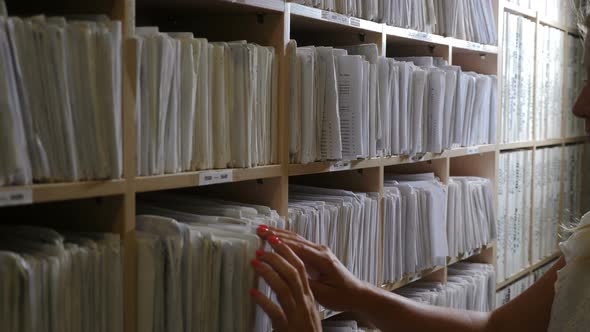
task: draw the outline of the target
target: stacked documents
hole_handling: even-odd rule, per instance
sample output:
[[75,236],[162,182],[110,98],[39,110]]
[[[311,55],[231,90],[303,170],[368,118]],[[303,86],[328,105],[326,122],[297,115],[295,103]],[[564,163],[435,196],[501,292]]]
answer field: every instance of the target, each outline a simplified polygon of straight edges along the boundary
[[494,310],[495,292],[495,281],[493,265],[473,263],[461,263],[454,264],[448,268],[448,279],[446,285],[438,282],[419,281],[397,290],[394,292],[419,302],[449,308],[486,312]]
[[[533,152],[528,150],[500,153],[497,190],[498,196],[498,226],[497,257],[497,277],[500,282],[520,271],[529,264],[529,246],[531,239],[531,213],[537,214],[539,210],[543,210],[544,205],[535,205],[534,212],[531,208],[531,193],[533,176],[532,172],[533,168]],[[559,199],[559,190],[551,196],[547,196],[546,204],[552,207],[545,210],[553,214],[559,210],[553,205],[554,201]],[[535,199],[538,198],[536,186],[544,183],[538,174],[535,174]],[[546,217],[547,223],[554,223],[553,217]],[[560,158],[553,159],[559,164]],[[557,224],[554,229],[556,232]],[[535,232],[533,229],[533,238]],[[540,218],[532,218],[537,220]]]
[[582,189],[587,187],[588,175],[583,173],[588,170],[584,166],[588,157],[588,150],[584,151],[584,144],[577,144],[575,145],[569,145],[564,148],[564,160],[563,185],[563,193],[562,222],[566,229],[562,229],[562,234],[569,235],[566,228],[572,228],[579,223],[583,214],[587,211],[588,203],[588,197],[584,197]]
[[565,137],[577,137],[586,135],[584,119],[579,118],[574,115],[572,111],[574,104],[582,89],[586,78],[586,71],[584,65],[584,41],[580,38],[567,34],[567,51],[565,82],[566,86],[564,99],[565,103],[564,107],[565,115]]
[[[560,216],[560,207],[561,161],[562,147],[536,149],[535,153],[534,206],[532,225],[532,263],[536,263],[541,259],[552,254],[557,251],[558,237],[558,231]],[[569,203],[579,208],[580,197],[581,193],[572,191],[570,197],[567,187],[568,180],[564,178],[564,193],[568,193],[564,197],[562,211],[564,216],[574,217],[565,211],[571,212]],[[571,166],[576,168],[569,169],[563,174],[569,179],[580,181],[576,186],[581,185],[581,175],[580,168],[582,164],[580,159],[576,157],[573,164],[569,164],[569,156],[565,155],[566,166]]]
[[103,233],[60,233],[47,228],[24,226],[0,226],[0,331],[56,332],[61,331],[123,331],[123,306],[122,253],[118,235]]
[[137,97],[136,106],[138,175],[154,175],[204,169],[236,167],[253,167],[277,162],[277,64],[273,48],[260,46],[242,41],[213,43],[201,38],[194,38],[192,33],[162,33],[155,27],[143,27],[136,30],[138,36],[134,37],[137,75],[136,80]]
[[51,17],[37,16],[25,19],[0,16],[0,69],[1,73],[0,97],[3,101],[0,106],[0,131],[2,137],[0,147],[0,185],[17,185],[30,184],[34,181],[75,181],[95,179],[120,178],[122,174],[121,99],[121,23],[97,16],[94,21],[67,20],[62,17]]
[[494,16],[493,1],[489,0],[480,1],[466,0],[423,0],[419,1],[409,0],[290,0],[290,1],[346,15],[387,24],[393,26],[421,31],[429,33],[433,33],[486,44],[497,44],[496,22]]
[[494,210],[494,195],[491,180],[478,177],[450,177],[448,184],[447,227],[447,233],[449,248],[449,256],[455,257],[474,249],[480,248],[484,245],[486,245],[496,238],[496,216]]
[[535,63],[535,39],[530,37],[535,35],[536,23],[526,18],[508,13],[504,13],[503,59],[502,114],[502,130],[503,136],[502,143],[533,140],[533,107]]
[[383,229],[383,282],[387,283],[399,280],[406,274],[411,274],[438,265],[445,265],[448,254],[448,248],[446,230],[446,218],[447,187],[436,178],[432,172],[424,174],[387,176],[385,182],[383,205],[384,224]]
[[[262,244],[256,233],[256,227],[262,224],[284,228],[284,222],[273,209],[263,206],[207,199],[182,194],[160,193],[143,196],[138,205],[137,228],[137,297],[138,309],[137,313],[138,331],[152,332],[229,331],[271,331],[270,321],[262,311],[256,308],[248,293],[249,288],[257,287],[254,271],[249,263],[256,256],[255,252]],[[270,289],[261,283],[258,290],[271,297]]]
[[457,66],[448,66],[442,58],[416,57],[393,59],[380,56],[376,44],[367,44],[341,48],[307,46],[297,48],[296,41],[291,40],[287,50],[290,67],[290,159],[292,163],[307,163],[323,160],[349,160],[394,155],[413,155],[429,152],[438,153],[453,147],[495,143],[497,80],[495,76],[464,72]]
[[372,284],[377,285],[378,256],[378,244],[380,240],[379,223],[378,193],[355,193],[350,191],[293,185],[289,185],[289,229],[299,234],[310,241],[328,246],[345,266],[357,277]]
[[[537,61],[539,70],[536,75],[536,116],[535,121],[536,139],[539,140],[557,138],[561,138],[562,117],[564,74],[564,34],[562,30],[542,25],[540,25],[538,31],[538,40],[540,51]],[[523,61],[531,61],[532,59],[523,58]],[[572,110],[567,110],[568,114]],[[527,34],[522,37],[526,38]]]

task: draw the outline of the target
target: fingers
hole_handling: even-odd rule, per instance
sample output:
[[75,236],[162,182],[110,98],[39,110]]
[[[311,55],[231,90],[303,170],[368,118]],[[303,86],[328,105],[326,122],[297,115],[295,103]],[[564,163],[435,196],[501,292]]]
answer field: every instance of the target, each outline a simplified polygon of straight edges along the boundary
[[294,242],[298,242],[309,246],[314,247],[319,249],[319,245],[307,240],[298,234],[287,230],[269,227],[265,225],[260,225],[257,230],[257,234],[262,238],[265,239],[270,236],[277,236],[284,240],[288,239]]
[[333,259],[330,253],[329,249],[323,246],[318,246],[319,248],[314,247],[303,244],[298,242],[294,242],[290,240],[286,239],[284,241],[301,260],[307,264],[315,268],[319,271],[325,270],[326,264],[332,263]]
[[[265,252],[261,250],[257,251],[257,256],[263,261],[267,263],[276,270],[283,279],[287,281],[292,290],[294,295],[312,295],[307,281],[307,273],[304,264],[291,249],[275,236],[267,237],[268,241],[276,252],[276,253]],[[296,301],[302,301],[304,297],[300,296],[296,296]]]
[[271,319],[273,328],[280,331],[287,331],[288,326],[286,317],[283,311],[274,303],[267,297],[259,292],[255,289],[251,289],[250,293],[255,303],[259,305],[262,309],[269,317]]
[[268,265],[261,262],[260,260],[255,259],[251,261],[251,266],[255,269],[256,273],[262,277],[275,293],[279,302],[281,306],[285,312],[293,312],[296,307],[292,292],[286,281],[282,279],[276,271]]

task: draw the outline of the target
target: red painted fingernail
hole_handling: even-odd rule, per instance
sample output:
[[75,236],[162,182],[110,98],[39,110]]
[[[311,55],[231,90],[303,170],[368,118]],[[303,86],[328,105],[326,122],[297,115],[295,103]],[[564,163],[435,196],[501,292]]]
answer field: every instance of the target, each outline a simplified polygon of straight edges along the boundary
[[255,259],[254,259],[249,263],[255,268],[261,265],[260,264],[261,262],[259,260]]
[[253,288],[249,290],[249,294],[252,296],[258,296],[259,294],[258,290]]
[[267,241],[272,244],[276,244],[280,243],[280,239],[276,236],[273,235],[273,236],[268,237]]
[[262,224],[258,226],[257,231],[261,233],[269,232],[268,231],[269,229],[267,225]]
[[256,250],[256,256],[259,257],[263,256],[265,252],[262,250]]

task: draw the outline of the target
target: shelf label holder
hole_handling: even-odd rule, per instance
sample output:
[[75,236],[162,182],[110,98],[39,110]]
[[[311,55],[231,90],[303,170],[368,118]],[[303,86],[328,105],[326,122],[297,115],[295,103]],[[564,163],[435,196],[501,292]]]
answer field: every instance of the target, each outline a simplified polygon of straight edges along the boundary
[[229,170],[211,171],[207,171],[199,174],[199,185],[207,185],[223,183],[232,182],[233,180],[233,170]]
[[13,206],[20,205],[33,204],[32,189],[18,189],[20,190],[0,191],[0,207]]
[[330,172],[339,171],[349,170],[352,168],[351,161],[339,161],[330,165]]

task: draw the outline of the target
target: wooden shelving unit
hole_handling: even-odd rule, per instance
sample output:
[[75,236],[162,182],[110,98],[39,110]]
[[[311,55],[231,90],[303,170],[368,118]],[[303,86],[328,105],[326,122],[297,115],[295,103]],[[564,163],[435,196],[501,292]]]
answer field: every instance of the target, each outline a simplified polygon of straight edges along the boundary
[[[498,144],[498,150],[501,152],[507,152],[513,150],[525,149],[535,151],[536,149],[548,147],[563,147],[570,144],[583,144],[587,142],[587,136],[572,137],[570,133],[566,132],[565,127],[566,114],[572,111],[565,108],[565,102],[566,94],[562,93],[562,120],[561,137],[552,139],[504,143]],[[541,25],[552,27],[562,31],[567,37],[567,34],[579,35],[577,28],[568,26],[563,23],[551,20],[543,16],[539,11],[519,6],[506,0],[501,1],[500,14],[505,12],[521,16],[536,22],[536,29],[535,36],[530,36],[537,39],[537,32]],[[497,290],[504,288],[525,276],[529,275],[535,270],[556,258],[560,255],[559,250],[557,252],[545,258],[538,262],[531,262],[529,254],[529,264],[516,273],[505,280],[497,284]],[[568,51],[564,39],[564,74],[567,65]],[[538,121],[538,117],[535,98],[535,109],[533,115],[533,128],[536,130],[535,122]],[[559,194],[561,204],[563,204],[564,197],[563,180]],[[564,162],[562,153],[561,173],[563,178],[565,170]],[[538,65],[534,65],[536,78],[540,69]],[[537,49],[536,52],[538,58],[540,49],[537,41],[536,45]],[[500,36],[502,35],[503,23],[499,24],[500,32]],[[535,179],[533,179],[531,194],[534,195],[534,183]],[[584,154],[588,153],[587,146],[584,144]],[[531,225],[530,232],[532,235],[532,220],[533,214],[531,213]],[[503,59],[499,60],[499,68],[501,68]],[[533,161],[532,170],[534,175],[535,163]],[[565,81],[568,77],[564,77],[564,87],[563,91],[565,91]],[[500,16],[500,22],[503,22],[503,15]],[[558,229],[554,235],[558,237]],[[560,213],[560,218],[563,218],[563,213]],[[536,207],[531,206],[531,210]],[[533,136],[537,137],[535,132]],[[535,57],[534,61],[538,61]],[[530,244],[532,247],[532,240]]]
[[[453,175],[468,175],[488,177],[495,184],[500,151],[516,149],[533,149],[537,147],[583,142],[584,138],[565,138],[543,142],[525,142],[457,148],[438,154],[429,153],[418,157],[396,156],[346,162],[324,162],[290,165],[288,161],[288,139],[289,135],[287,69],[285,50],[288,41],[293,38],[302,45],[308,44],[336,46],[364,43],[377,43],[382,55],[392,56],[411,55],[441,56],[454,65],[462,66],[466,70],[498,75],[498,106],[501,98],[501,61],[502,47],[486,45],[386,25],[346,16],[279,0],[175,0],[171,1],[151,0],[99,0],[100,5],[86,11],[83,2],[76,5],[76,14],[104,14],[123,22],[125,38],[132,37],[136,26],[178,23],[177,17],[203,23],[186,30],[179,26],[179,31],[192,31],[195,36],[219,40],[243,39],[275,48],[279,63],[279,116],[277,125],[280,135],[278,145],[280,164],[247,169],[211,170],[154,176],[136,176],[136,151],[134,114],[135,106],[133,48],[126,42],[124,46],[122,75],[123,79],[123,129],[124,179],[73,183],[39,184],[30,186],[0,188],[0,198],[23,192],[32,196],[30,200],[17,200],[16,204],[32,204],[109,197],[109,204],[98,204],[90,209],[81,208],[74,211],[81,219],[90,214],[107,215],[102,224],[90,229],[110,230],[121,235],[125,244],[125,332],[136,332],[136,278],[134,249],[135,227],[135,207],[138,194],[152,191],[193,188],[197,190],[213,188],[229,198],[266,205],[277,210],[282,217],[287,215],[289,182],[295,178],[323,179],[327,183],[345,189],[361,190],[383,193],[383,175],[389,172],[411,173],[429,171],[434,172],[444,183]],[[418,279],[425,278],[446,282],[447,266],[467,259],[495,264],[495,243],[459,257],[448,258],[447,265],[434,268],[382,287],[392,291]],[[502,16],[504,9],[537,19],[537,12],[517,8],[501,0],[495,0],[497,24],[501,32]],[[18,1],[19,14],[38,14],[40,2],[36,0]],[[68,6],[72,1],[59,0],[51,3],[51,14],[69,14]],[[6,1],[10,14],[12,3]],[[218,180],[206,180],[207,176],[214,177]],[[498,124],[502,116],[498,108]],[[324,318],[334,314],[326,311]]]

